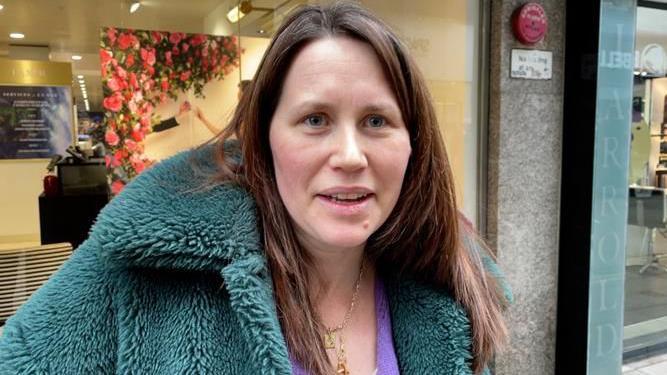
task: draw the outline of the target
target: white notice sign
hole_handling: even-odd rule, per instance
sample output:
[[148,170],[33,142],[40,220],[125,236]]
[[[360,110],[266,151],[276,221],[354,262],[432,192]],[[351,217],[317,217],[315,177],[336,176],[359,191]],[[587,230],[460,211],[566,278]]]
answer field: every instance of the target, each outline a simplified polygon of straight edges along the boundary
[[552,51],[516,49],[511,49],[511,78],[533,79],[542,80],[547,80],[552,78]]

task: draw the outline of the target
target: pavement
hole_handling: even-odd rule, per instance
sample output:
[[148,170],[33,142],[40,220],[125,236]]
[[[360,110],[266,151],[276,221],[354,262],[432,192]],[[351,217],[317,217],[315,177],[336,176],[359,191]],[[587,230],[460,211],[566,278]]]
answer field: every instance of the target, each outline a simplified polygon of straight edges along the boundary
[[656,355],[639,359],[635,361],[624,364],[622,368],[622,375],[667,375],[667,353],[663,353]]

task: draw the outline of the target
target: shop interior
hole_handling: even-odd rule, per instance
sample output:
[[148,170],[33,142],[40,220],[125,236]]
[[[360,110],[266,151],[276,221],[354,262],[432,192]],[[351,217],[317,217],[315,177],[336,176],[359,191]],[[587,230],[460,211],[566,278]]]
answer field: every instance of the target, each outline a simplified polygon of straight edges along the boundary
[[[211,139],[223,128],[237,104],[240,91],[251,80],[275,30],[290,11],[301,4],[318,1],[294,0],[261,0],[245,1],[223,0],[121,0],[89,1],[67,0],[0,0],[0,227],[0,329],[5,320],[59,267],[86,237],[100,209],[129,183],[131,179],[153,164]],[[478,99],[481,2],[461,0],[443,2],[431,0],[410,4],[397,0],[386,1],[370,0],[361,2],[389,22],[412,51],[427,80],[454,171],[459,204],[465,214],[475,222],[478,206]]]
[[626,251],[624,353],[628,355],[640,355],[646,350],[664,344],[667,340],[667,144],[667,22],[667,9],[638,6],[637,21],[631,131],[630,166],[628,175],[629,191],[628,229]]

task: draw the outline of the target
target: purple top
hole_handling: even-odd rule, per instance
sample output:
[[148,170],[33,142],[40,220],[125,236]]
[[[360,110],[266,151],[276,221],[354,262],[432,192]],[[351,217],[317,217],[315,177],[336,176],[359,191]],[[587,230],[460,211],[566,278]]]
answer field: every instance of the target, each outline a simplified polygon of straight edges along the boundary
[[[391,320],[388,302],[384,286],[380,278],[376,276],[375,283],[375,306],[377,323],[376,352],[376,368],[375,375],[399,375],[398,365],[393,343]],[[293,371],[293,375],[309,375],[297,361],[291,358]]]

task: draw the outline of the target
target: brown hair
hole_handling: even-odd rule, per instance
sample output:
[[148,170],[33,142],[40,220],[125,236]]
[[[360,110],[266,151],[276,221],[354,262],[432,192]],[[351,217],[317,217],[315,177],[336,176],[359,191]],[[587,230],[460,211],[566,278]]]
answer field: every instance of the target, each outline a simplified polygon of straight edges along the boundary
[[[507,336],[502,311],[506,302],[494,277],[486,272],[476,251],[468,249],[463,240],[467,236],[484,245],[469,225],[461,225],[456,203],[452,173],[425,81],[405,47],[387,25],[359,5],[347,2],[337,2],[327,6],[311,5],[302,6],[289,15],[276,32],[249,87],[245,90],[233,117],[217,142],[221,171],[220,180],[234,180],[249,190],[257,202],[266,255],[273,280],[279,318],[290,354],[312,373],[323,374],[333,372],[321,340],[323,327],[308,291],[308,272],[313,262],[298,243],[289,215],[280,198],[276,185],[268,136],[269,128],[289,66],[300,49],[309,42],[326,37],[347,36],[368,43],[376,52],[395,94],[410,135],[412,151],[398,202],[388,219],[368,240],[366,250],[368,257],[375,261],[378,270],[386,274],[413,277],[434,286],[448,288],[460,304],[467,310],[472,329],[473,371],[480,372]],[[225,140],[236,137],[241,147],[242,166],[225,156]]]

